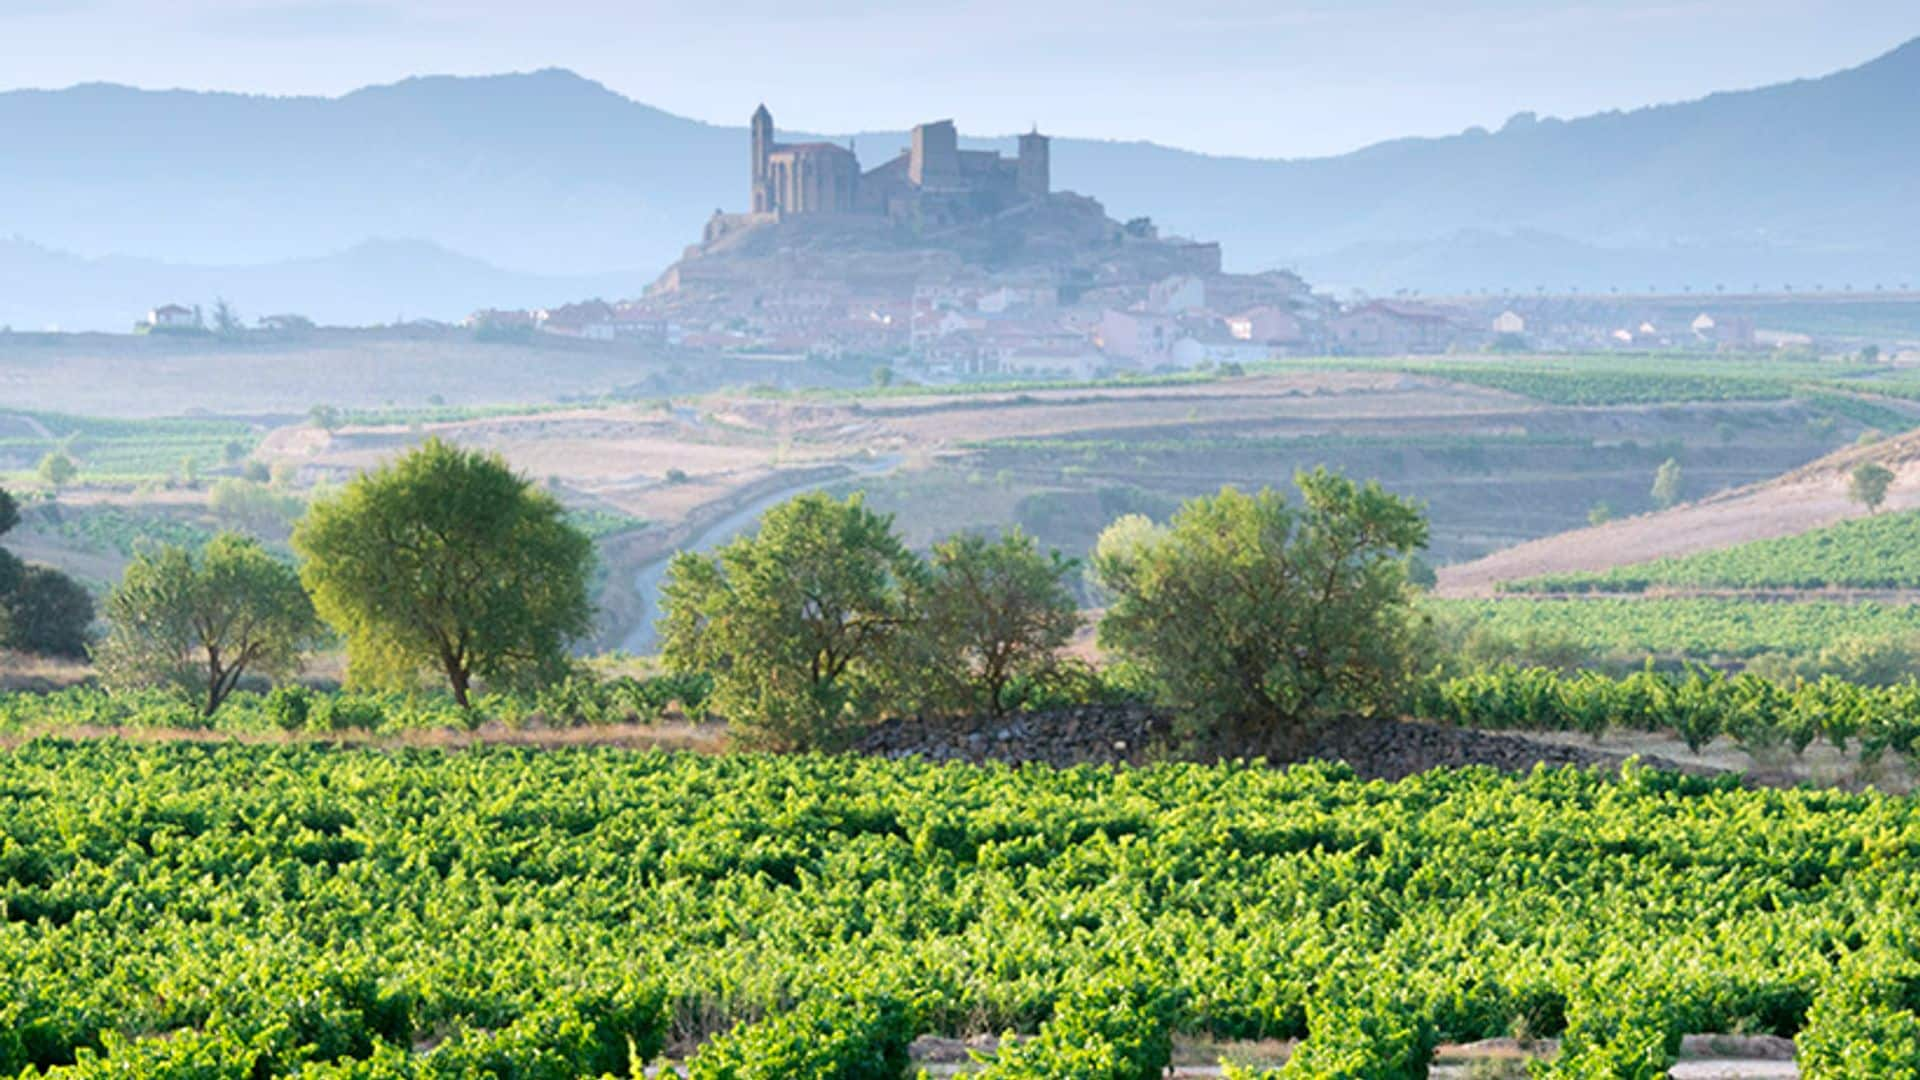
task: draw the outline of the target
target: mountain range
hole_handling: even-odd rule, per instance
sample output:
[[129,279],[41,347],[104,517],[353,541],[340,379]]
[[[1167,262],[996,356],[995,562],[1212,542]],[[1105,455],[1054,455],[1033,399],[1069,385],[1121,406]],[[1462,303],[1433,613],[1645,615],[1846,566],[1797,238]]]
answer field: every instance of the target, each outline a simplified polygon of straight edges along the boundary
[[[536,304],[603,291],[630,296],[675,258],[716,208],[738,209],[745,199],[747,101],[740,128],[706,124],[651,108],[566,71],[472,78],[421,77],[328,99],[144,90],[101,84],[0,94],[0,233],[25,238],[0,244],[0,322],[120,328],[148,305],[222,290],[245,310],[301,310],[325,319],[384,321],[399,313],[448,318],[488,303]],[[1222,241],[1230,269],[1297,268],[1320,285],[1386,290],[1663,288],[1900,281],[1920,273],[1920,39],[1864,65],[1817,79],[1566,121],[1519,114],[1499,130],[1393,141],[1328,159],[1274,160],[1209,156],[1152,144],[1055,138],[1054,185],[1099,197],[1115,217],[1150,216],[1169,232]],[[852,142],[869,168],[904,146],[904,132],[819,136]],[[967,140],[1011,153],[1012,138]],[[1285,124],[1253,108],[1248,124]]]

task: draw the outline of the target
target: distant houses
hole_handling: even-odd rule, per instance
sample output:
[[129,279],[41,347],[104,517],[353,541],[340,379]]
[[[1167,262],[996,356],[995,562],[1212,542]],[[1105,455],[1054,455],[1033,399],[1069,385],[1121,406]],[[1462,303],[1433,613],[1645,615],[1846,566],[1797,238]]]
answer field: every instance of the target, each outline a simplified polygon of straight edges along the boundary
[[145,320],[135,325],[135,333],[197,334],[205,332],[205,323],[199,308],[169,303],[150,310]]
[[1384,355],[1442,352],[1460,339],[1459,328],[1449,314],[1434,308],[1402,303],[1371,301],[1350,309],[1334,317],[1328,324],[1328,344],[1334,353]]

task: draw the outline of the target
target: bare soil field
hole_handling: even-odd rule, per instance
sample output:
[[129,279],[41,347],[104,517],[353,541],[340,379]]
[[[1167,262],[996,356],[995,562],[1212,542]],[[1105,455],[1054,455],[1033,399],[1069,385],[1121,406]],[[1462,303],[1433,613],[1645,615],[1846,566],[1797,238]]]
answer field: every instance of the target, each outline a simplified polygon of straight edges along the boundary
[[1894,510],[1920,507],[1920,433],[1910,433],[1864,447],[1849,447],[1765,482],[1745,486],[1673,508],[1527,542],[1474,561],[1441,569],[1437,593],[1443,596],[1490,595],[1500,582],[1550,574],[1597,571],[1763,539],[1803,533],[1865,512],[1847,497],[1848,473],[1862,461],[1878,461],[1897,475],[1884,506]]
[[[835,396],[732,391],[635,403],[551,409],[553,399],[588,383],[635,377],[634,360],[576,343],[559,348],[450,342],[445,336],[323,339],[303,346],[214,348],[112,338],[96,351],[0,349],[0,387],[58,381],[67,396],[34,407],[118,415],[237,411],[273,427],[252,454],[254,462],[292,467],[297,484],[337,483],[433,436],[496,452],[571,505],[628,515],[647,527],[604,543],[608,642],[642,604],[626,582],[673,546],[694,539],[688,525],[725,516],[748,494],[775,491],[832,464],[853,469],[876,507],[895,513],[917,546],[959,529],[1021,526],[1069,554],[1081,555],[1111,518],[1132,511],[1163,517],[1184,499],[1229,485],[1286,487],[1294,471],[1325,465],[1425,502],[1434,524],[1433,563],[1479,557],[1565,531],[1602,501],[1627,514],[1645,505],[1653,471],[1668,454],[1684,453],[1690,486],[1707,491],[1737,488],[1796,469],[1858,433],[1796,401],[1597,407],[1550,406],[1504,392],[1393,371],[1302,371],[1199,382],[997,391]],[[460,421],[407,420],[324,431],[303,419],[311,403],[418,405],[441,380],[548,407]],[[63,491],[63,502],[180,508],[205,497],[201,492],[89,490]],[[22,537],[42,560],[109,581],[117,568],[65,556],[51,539]],[[1448,571],[1449,590],[1473,589],[1474,571]],[[1845,513],[1837,494],[1821,514]],[[1605,537],[1608,552],[1634,550]]]

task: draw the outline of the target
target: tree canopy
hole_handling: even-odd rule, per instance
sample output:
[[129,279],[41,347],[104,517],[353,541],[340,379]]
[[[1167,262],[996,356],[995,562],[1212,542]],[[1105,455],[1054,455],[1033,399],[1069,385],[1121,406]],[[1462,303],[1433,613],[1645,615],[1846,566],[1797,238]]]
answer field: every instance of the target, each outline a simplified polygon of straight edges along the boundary
[[292,543],[303,559],[301,576],[320,615],[347,639],[350,679],[371,684],[411,684],[424,669],[441,672],[459,704],[466,705],[474,678],[507,683],[551,679],[565,672],[570,644],[590,632],[593,612],[587,587],[594,556],[590,539],[566,521],[560,503],[511,470],[498,455],[460,449],[435,438],[400,459],[357,477],[335,496],[315,501],[295,531]]
[[674,558],[663,587],[662,656],[674,671],[710,671],[716,683],[710,707],[737,725],[749,743],[781,749],[834,745],[857,725],[878,715],[897,688],[902,652],[912,628],[911,596],[925,579],[925,568],[892,531],[892,517],[868,510],[859,494],[842,501],[817,493],[797,497],[766,512],[756,534],[735,540],[712,555],[684,552]]
[[[86,656],[89,628],[93,618],[93,602],[84,589],[67,576],[49,567],[26,564],[9,552],[0,549],[0,646],[30,653],[75,658]],[[20,521],[19,506],[11,494],[0,488],[0,536],[10,532]]]
[[1042,553],[1031,536],[1017,529],[993,541],[976,534],[960,534],[935,546],[931,561],[931,578],[921,605],[923,652],[929,659],[928,683],[942,706],[969,711],[983,710],[997,717],[1022,704],[1020,689],[1035,689],[1057,671],[1060,654],[1082,623],[1077,602],[1067,583],[1079,565],[1055,552]]
[[1296,476],[1302,503],[1297,507],[1272,489],[1249,495],[1231,488],[1185,504],[1164,529],[1139,518],[1123,518],[1105,531],[1095,551],[1095,574],[1112,599],[1098,630],[1101,645],[1141,666],[1202,736],[1229,736],[1242,746],[1272,738],[1283,752],[1297,749],[1317,725],[1344,714],[1379,714],[1396,701],[1420,640],[1407,579],[1407,557],[1427,543],[1427,524],[1419,508],[1371,483],[1362,486],[1325,470]]
[[1658,467],[1650,493],[1656,504],[1664,509],[1678,505],[1683,498],[1684,484],[1683,470],[1677,459],[1669,458]]
[[1870,513],[1875,513],[1884,501],[1895,476],[1889,468],[1876,462],[1862,462],[1853,469],[1849,477],[1849,498],[1864,505]]
[[171,685],[195,698],[204,715],[212,716],[248,671],[282,677],[297,671],[302,654],[319,642],[323,631],[296,571],[250,538],[227,532],[213,539],[200,554],[172,545],[138,553],[106,603],[110,631],[96,657],[110,685]]

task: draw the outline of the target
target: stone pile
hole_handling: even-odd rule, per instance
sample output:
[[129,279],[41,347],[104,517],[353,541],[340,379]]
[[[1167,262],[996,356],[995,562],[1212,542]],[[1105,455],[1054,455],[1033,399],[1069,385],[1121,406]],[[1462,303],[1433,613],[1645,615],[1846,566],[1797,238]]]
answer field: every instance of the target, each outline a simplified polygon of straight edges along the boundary
[[[1138,764],[1187,756],[1280,757],[1271,751],[1254,746],[1227,754],[1182,755],[1171,713],[1143,705],[1091,705],[998,718],[933,719],[913,718],[891,720],[868,732],[854,748],[862,753],[889,758],[917,757],[931,761],[1041,763],[1060,768],[1080,764]],[[1333,726],[1321,735],[1303,757],[1348,763],[1363,778],[1395,780],[1435,768],[1482,765],[1516,773],[1531,770],[1535,765],[1616,768],[1623,759],[1616,754],[1536,741],[1517,734],[1497,734],[1411,722],[1355,719]],[[1649,757],[1642,763],[1653,768],[1680,770],[1679,764]]]

